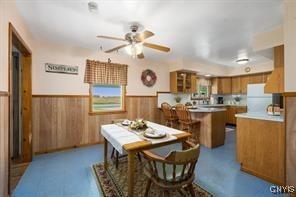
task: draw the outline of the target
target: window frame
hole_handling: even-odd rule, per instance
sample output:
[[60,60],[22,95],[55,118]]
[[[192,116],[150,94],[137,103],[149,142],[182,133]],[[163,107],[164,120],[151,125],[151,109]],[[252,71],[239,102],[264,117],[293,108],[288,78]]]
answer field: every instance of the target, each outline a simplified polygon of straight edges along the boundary
[[126,113],[126,86],[121,86],[122,92],[121,96],[122,104],[122,109],[118,110],[111,110],[97,111],[93,111],[93,94],[92,89],[93,91],[93,85],[97,85],[95,84],[90,84],[89,87],[89,114],[92,115],[110,114]]
[[[204,86],[207,87],[208,93],[205,97],[202,97],[199,92],[200,85],[197,85],[197,92],[192,94],[191,95],[191,100],[206,100],[210,99],[211,95],[211,86]],[[193,94],[197,94],[197,96],[193,96]]]

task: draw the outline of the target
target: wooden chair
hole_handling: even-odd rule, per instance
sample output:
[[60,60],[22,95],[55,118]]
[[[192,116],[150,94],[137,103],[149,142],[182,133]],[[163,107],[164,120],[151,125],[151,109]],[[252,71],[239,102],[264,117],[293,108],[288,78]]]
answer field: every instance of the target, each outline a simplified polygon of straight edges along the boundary
[[178,118],[176,113],[168,103],[165,102],[161,104],[161,108],[163,112],[166,123],[166,126],[173,127],[177,124],[178,124]]
[[145,175],[149,178],[147,184],[145,193],[145,197],[147,196],[152,182],[162,190],[165,196],[169,196],[169,191],[176,191],[183,195],[182,187],[189,190],[191,196],[195,196],[194,188],[192,184],[194,180],[195,176],[194,172],[196,164],[198,160],[200,152],[200,144],[195,145],[192,143],[187,141],[186,144],[190,149],[181,151],[172,151],[164,158],[153,153],[149,151],[143,151],[143,155],[147,162],[144,171]]
[[[111,155],[111,159],[114,159],[115,161],[116,170],[117,168],[118,170],[119,158],[125,157],[128,155],[126,154],[120,155],[118,151],[113,147]],[[117,120],[113,120],[112,123],[113,124],[115,124],[123,122],[126,119],[115,119]],[[141,162],[141,156],[139,152],[137,155],[140,162]]]
[[181,104],[177,104],[175,107],[176,113],[179,120],[180,128],[178,129],[190,132],[193,136],[192,140],[196,143],[199,143],[199,131],[200,121],[196,120],[192,120],[190,111],[188,109],[185,105]]

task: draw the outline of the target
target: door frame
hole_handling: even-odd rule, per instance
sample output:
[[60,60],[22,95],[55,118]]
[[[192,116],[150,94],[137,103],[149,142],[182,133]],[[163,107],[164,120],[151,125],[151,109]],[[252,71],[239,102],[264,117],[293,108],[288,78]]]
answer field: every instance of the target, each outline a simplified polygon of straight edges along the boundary
[[12,51],[13,45],[19,50],[22,55],[22,61],[21,59],[22,67],[22,83],[21,87],[22,93],[22,115],[21,120],[23,125],[22,128],[22,162],[32,162],[32,85],[31,81],[32,75],[31,71],[32,63],[32,52],[28,46],[14,27],[11,23],[9,23],[8,34],[8,78],[9,88],[8,86],[9,94],[9,110],[8,115],[9,119],[8,148],[8,157],[9,161],[8,166],[8,190],[10,194],[10,170],[11,164],[10,143],[11,139],[10,133],[12,128],[13,122],[12,116],[13,102],[12,98],[13,98],[12,90],[13,88],[13,77],[12,73],[13,63]]

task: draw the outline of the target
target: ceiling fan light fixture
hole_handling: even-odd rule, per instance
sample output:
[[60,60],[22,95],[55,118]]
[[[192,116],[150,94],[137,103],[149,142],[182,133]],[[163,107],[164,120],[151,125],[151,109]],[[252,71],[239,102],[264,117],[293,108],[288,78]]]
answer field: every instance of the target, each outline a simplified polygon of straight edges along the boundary
[[237,63],[241,65],[245,64],[249,62],[249,59],[247,58],[244,58],[236,60],[236,64]]
[[126,47],[125,48],[126,52],[131,56],[134,58],[138,57],[136,56],[142,53],[143,51],[143,47],[142,43],[136,43],[138,44],[133,44],[129,45]]
[[89,2],[88,3],[88,8],[89,12],[90,12],[94,13],[98,11],[98,5],[95,1],[91,1]]

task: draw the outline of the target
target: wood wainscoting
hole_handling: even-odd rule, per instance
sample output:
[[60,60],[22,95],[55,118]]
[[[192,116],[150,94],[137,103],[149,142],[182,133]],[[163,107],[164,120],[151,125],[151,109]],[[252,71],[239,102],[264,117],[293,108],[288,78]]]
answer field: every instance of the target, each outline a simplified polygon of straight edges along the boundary
[[284,94],[285,98],[286,120],[286,184],[296,186],[296,156],[295,158],[296,152],[296,101],[296,93],[286,93],[287,94]]
[[141,118],[156,122],[159,122],[160,116],[157,106],[157,96],[126,96],[126,112],[95,115],[89,114],[89,99],[88,95],[79,95],[75,96],[71,95],[33,95],[33,115],[33,152],[36,154],[44,153],[64,149],[99,143],[103,143],[103,138],[100,134],[100,126],[103,124],[109,124],[112,120],[126,118],[130,119]]
[[8,171],[9,159],[8,152],[9,146],[8,142],[9,142],[8,138],[9,130],[9,118],[8,114],[9,106],[9,94],[6,92],[2,92],[1,90],[0,95],[0,184],[0,196],[7,196],[8,192]]

